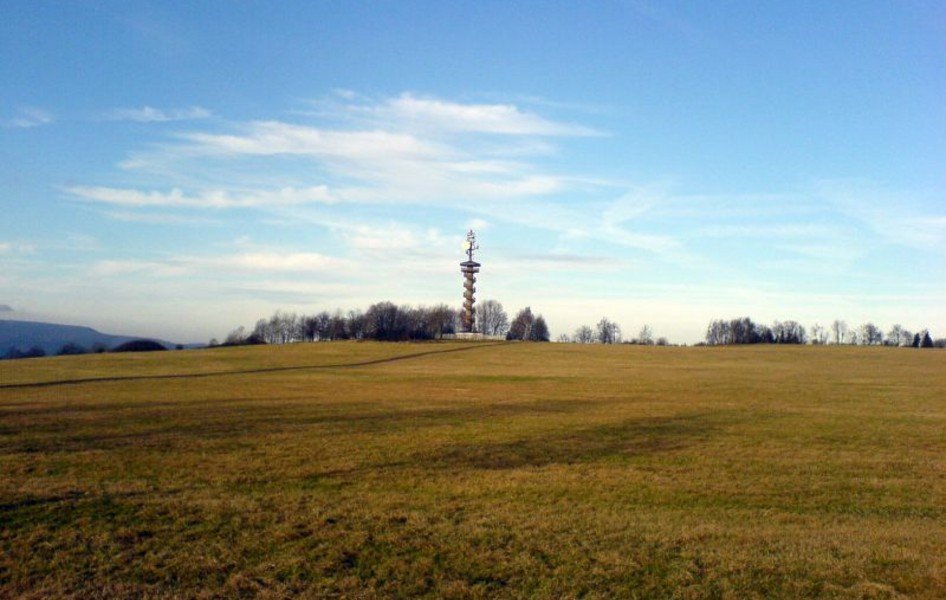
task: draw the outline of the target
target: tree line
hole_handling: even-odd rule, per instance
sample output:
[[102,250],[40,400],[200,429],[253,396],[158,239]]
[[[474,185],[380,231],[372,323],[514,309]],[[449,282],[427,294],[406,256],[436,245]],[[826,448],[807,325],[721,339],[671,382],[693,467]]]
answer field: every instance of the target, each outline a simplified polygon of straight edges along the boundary
[[[120,353],[125,352],[160,351],[168,350],[161,344],[148,339],[127,341],[110,349],[106,344],[98,342],[88,347],[72,342],[65,343],[52,355],[59,356],[67,356],[89,354],[98,354],[108,352]],[[0,357],[0,359],[10,359],[41,358],[49,355],[41,346],[33,346],[26,350],[22,350],[17,347],[12,347]],[[174,349],[182,351],[183,345],[177,344]]]
[[[324,311],[311,315],[300,314],[278,310],[268,319],[259,319],[251,330],[239,327],[228,334],[222,344],[212,339],[209,345],[284,344],[288,343],[345,340],[410,341],[441,339],[445,336],[455,334],[460,328],[460,311],[445,304],[426,306],[399,305],[386,301],[373,304],[366,310],[337,310],[333,313]],[[476,309],[476,331],[489,336],[503,336],[508,340],[549,341],[549,329],[543,315],[534,315],[530,307],[522,308],[511,321],[500,302],[486,299]]]
[[871,321],[853,329],[844,320],[836,320],[828,327],[817,323],[806,328],[796,321],[776,321],[770,326],[754,322],[748,316],[726,320],[720,319],[711,321],[707,328],[704,345],[760,344],[865,345],[879,345],[922,348],[946,347],[946,338],[934,340],[928,328],[914,333],[897,323],[886,333]]
[[559,336],[557,341],[567,343],[589,344],[593,343],[606,344],[629,344],[665,346],[670,345],[666,337],[655,337],[652,328],[646,324],[641,327],[636,337],[625,339],[619,324],[603,316],[593,328],[587,325],[580,325],[571,336],[564,333]]

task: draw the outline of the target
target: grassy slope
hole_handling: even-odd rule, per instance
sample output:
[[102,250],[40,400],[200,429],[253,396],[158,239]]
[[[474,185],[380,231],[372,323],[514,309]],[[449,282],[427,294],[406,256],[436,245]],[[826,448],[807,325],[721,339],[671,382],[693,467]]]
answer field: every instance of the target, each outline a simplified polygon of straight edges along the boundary
[[148,379],[0,389],[0,595],[286,595],[302,592],[313,595],[748,597],[944,597],[946,584],[946,352],[879,348],[654,348],[516,344],[487,347],[457,344],[402,345],[335,343],[149,354],[57,358],[0,363],[0,385],[64,379],[344,364],[465,346],[467,350],[352,368],[321,368],[177,379]]

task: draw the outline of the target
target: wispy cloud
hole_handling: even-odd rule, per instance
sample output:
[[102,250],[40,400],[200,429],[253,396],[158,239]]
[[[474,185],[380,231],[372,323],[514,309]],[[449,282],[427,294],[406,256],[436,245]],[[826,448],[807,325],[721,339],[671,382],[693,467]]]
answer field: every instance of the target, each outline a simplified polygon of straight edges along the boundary
[[875,182],[864,180],[826,180],[816,184],[816,192],[836,210],[848,217],[868,227],[878,237],[893,244],[923,249],[946,250],[946,196],[941,192],[927,193],[896,191],[885,188]]
[[[406,93],[378,100],[345,91],[319,106],[319,124],[267,120],[233,123],[211,131],[200,128],[174,134],[171,143],[132,156],[122,164],[128,171],[159,176],[164,181],[197,181],[211,170],[227,182],[216,186],[178,185],[170,189],[78,185],[65,190],[71,197],[123,208],[129,213],[155,207],[221,209],[239,208],[276,209],[317,205],[410,205],[462,211],[478,219],[522,225],[574,238],[594,238],[605,243],[662,255],[683,256],[680,242],[671,235],[649,231],[635,222],[640,215],[665,202],[662,192],[636,189],[586,173],[561,173],[547,156],[569,137],[602,135],[599,131],[584,126],[559,122],[508,103],[467,103]],[[270,189],[251,181],[255,174],[287,171],[301,185]],[[347,230],[343,237],[352,249],[365,250],[380,242],[364,231]],[[333,226],[321,218],[323,227]]]
[[144,274],[165,277],[190,276],[200,273],[212,272],[217,273],[228,271],[232,274],[242,272],[293,273],[307,272],[332,273],[343,273],[352,268],[352,264],[347,260],[318,253],[304,252],[261,251],[240,252],[217,256],[184,255],[158,260],[103,260],[94,264],[93,272],[100,276],[119,276],[133,274]]
[[389,99],[380,104],[354,107],[355,109],[384,120],[397,122],[404,126],[430,128],[440,131],[453,131],[522,136],[599,136],[604,134],[586,126],[556,122],[523,110],[513,104],[466,104],[405,93],[397,97]]
[[105,204],[128,207],[177,207],[218,209],[233,208],[285,206],[312,203],[331,203],[337,201],[324,185],[301,189],[288,187],[276,190],[258,191],[241,194],[219,190],[213,190],[194,195],[188,195],[176,188],[166,192],[104,187],[73,186],[65,189],[67,193],[85,200]]
[[34,243],[14,242],[7,241],[5,242],[0,242],[0,256],[9,255],[33,254],[36,250],[36,246]]
[[364,131],[348,131],[324,129],[277,121],[256,121],[241,127],[241,132],[230,134],[189,133],[181,136],[193,143],[188,149],[193,153],[202,153],[214,155],[308,155],[316,157],[354,160],[360,160],[385,157],[404,159],[437,156],[449,153],[448,149],[408,134],[380,130]]
[[0,125],[7,128],[31,128],[49,124],[54,122],[54,116],[49,112],[40,108],[30,107],[20,107],[16,115],[10,118],[0,120]]
[[145,123],[179,121],[205,119],[214,115],[210,110],[197,106],[179,109],[161,110],[147,105],[140,108],[119,108],[108,112],[105,116],[106,120],[125,121],[131,121]]
[[[571,177],[544,171],[524,155],[510,161],[506,156],[506,148],[403,131],[393,125],[386,129],[352,129],[321,127],[278,121],[255,121],[238,125],[229,133],[187,132],[178,136],[184,143],[163,148],[151,155],[137,154],[122,163],[126,169],[148,171],[152,166],[166,176],[171,163],[184,170],[203,159],[238,161],[253,159],[260,161],[291,160],[295,157],[307,157],[318,166],[313,172],[323,180],[307,190],[324,189],[320,202],[432,204],[457,207],[471,200],[528,198],[563,192],[571,186]],[[219,190],[201,192],[196,199],[180,194],[163,194],[126,190],[119,194],[102,187],[82,186],[73,189],[80,195],[94,200],[143,206],[161,204],[230,206],[239,204],[235,194]],[[260,191],[250,195],[271,200],[272,192]],[[235,179],[245,175],[245,168],[234,173]],[[258,169],[271,168],[271,163],[264,163]],[[265,202],[251,202],[261,207]]]

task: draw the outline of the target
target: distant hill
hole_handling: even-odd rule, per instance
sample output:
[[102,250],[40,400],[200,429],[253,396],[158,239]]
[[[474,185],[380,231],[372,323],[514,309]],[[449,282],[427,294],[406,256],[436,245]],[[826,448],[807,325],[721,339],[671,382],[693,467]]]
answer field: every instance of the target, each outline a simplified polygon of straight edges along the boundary
[[[0,320],[0,356],[4,356],[12,347],[24,351],[34,347],[40,347],[49,355],[55,355],[67,343],[77,344],[90,351],[95,346],[103,346],[110,350],[121,344],[134,340],[149,339],[143,337],[105,334],[89,327],[28,321]],[[169,349],[175,348],[177,344],[161,340],[153,340]],[[194,344],[189,344],[184,347],[194,347]]]

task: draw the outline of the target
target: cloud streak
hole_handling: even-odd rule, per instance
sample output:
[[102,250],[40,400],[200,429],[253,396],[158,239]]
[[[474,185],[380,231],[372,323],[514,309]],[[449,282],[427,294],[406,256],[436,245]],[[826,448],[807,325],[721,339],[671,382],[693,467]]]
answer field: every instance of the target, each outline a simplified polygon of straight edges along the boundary
[[49,111],[34,107],[23,107],[17,110],[17,116],[0,120],[0,125],[7,128],[16,128],[21,129],[32,128],[50,124],[54,122],[54,116]]
[[103,260],[94,264],[93,271],[96,275],[108,277],[144,274],[163,277],[175,277],[190,276],[200,273],[230,274],[243,273],[329,273],[342,274],[352,269],[353,265],[349,260],[312,252],[287,252],[268,250],[259,250],[216,256],[201,256],[187,255],[158,260]]
[[197,106],[181,109],[161,110],[147,105],[140,108],[121,108],[112,110],[105,115],[106,120],[121,121],[130,121],[142,123],[154,123],[205,119],[214,116],[210,110]]
[[397,97],[389,99],[377,106],[359,107],[362,112],[383,120],[397,122],[402,126],[447,131],[519,136],[567,137],[572,136],[600,136],[605,134],[589,127],[552,121],[523,110],[512,104],[465,104],[433,98],[422,98],[407,92]]
[[289,206],[313,203],[332,203],[337,201],[325,186],[316,186],[300,189],[290,187],[267,191],[257,191],[241,194],[236,194],[223,190],[213,190],[194,195],[185,194],[182,190],[175,188],[167,192],[147,191],[125,188],[74,186],[64,189],[68,194],[92,202],[124,207],[172,207],[216,209]]

